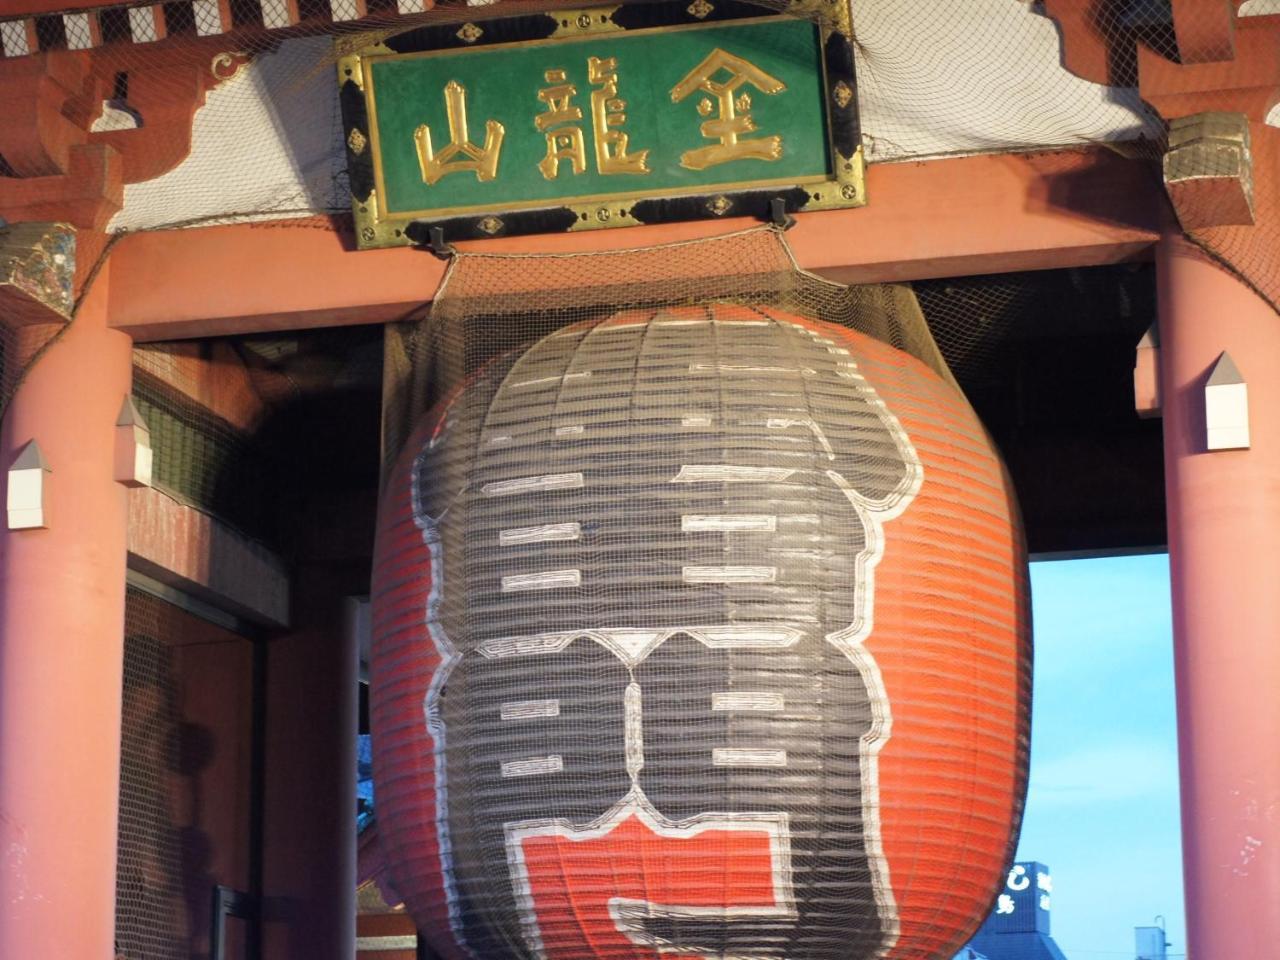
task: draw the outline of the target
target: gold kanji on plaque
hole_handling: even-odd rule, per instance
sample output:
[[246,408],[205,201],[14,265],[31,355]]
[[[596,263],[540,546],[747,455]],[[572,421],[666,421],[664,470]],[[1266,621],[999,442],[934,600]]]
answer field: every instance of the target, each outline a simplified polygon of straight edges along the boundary
[[567,80],[565,69],[550,69],[544,72],[544,80],[551,85],[538,91],[538,98],[545,106],[545,111],[535,117],[535,125],[546,137],[546,154],[538,165],[543,177],[548,180],[556,179],[559,174],[561,161],[569,159],[573,175],[582,174],[586,168],[585,140],[580,126],[572,125],[583,119],[583,112],[572,102],[577,93],[576,86]]
[[703,136],[718,143],[683,152],[680,164],[687,169],[698,170],[739,159],[777,160],[782,156],[783,146],[782,137],[775,135],[747,139],[743,136],[758,130],[751,112],[751,97],[746,91],[738,92],[747,83],[766,95],[776,95],[786,89],[786,84],[742,58],[717,47],[671,90],[672,102],[679,103],[698,90],[716,99],[702,98],[697,107],[699,115],[711,118],[701,123],[700,130]]
[[599,58],[592,56],[588,58],[588,78],[591,85],[599,87],[591,92],[594,150],[598,172],[603,175],[618,174],[646,174],[651,171],[647,164],[648,149],[642,149],[633,154],[628,153],[629,136],[620,129],[626,122],[626,101],[618,98],[617,58]]
[[502,143],[505,135],[503,124],[491,119],[487,121],[484,145],[480,147],[470,142],[466,112],[466,89],[456,81],[450,80],[444,88],[450,143],[437,153],[433,149],[430,127],[424,124],[417,127],[413,135],[423,181],[432,186],[448,174],[470,171],[475,173],[479,182],[491,181],[496,177]]

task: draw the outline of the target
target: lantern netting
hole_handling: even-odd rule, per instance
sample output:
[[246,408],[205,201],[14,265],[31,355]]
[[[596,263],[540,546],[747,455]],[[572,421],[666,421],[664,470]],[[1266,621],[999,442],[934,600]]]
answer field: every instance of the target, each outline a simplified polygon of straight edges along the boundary
[[427,408],[449,394],[497,355],[576,323],[599,320],[621,310],[734,303],[779,308],[848,327],[914,356],[954,387],[950,371],[908,284],[842,285],[799,269],[781,230],[764,226],[709,239],[575,255],[499,254],[453,251],[447,277],[431,306],[404,323],[389,327],[385,364],[384,445],[388,462],[397,455],[407,432]]
[[388,332],[384,475],[375,563],[371,708],[379,823],[395,884],[432,947],[446,957],[638,958],[666,954],[774,958],[949,958],[985,914],[1013,851],[1025,788],[1030,670],[1024,551],[1009,482],[984,432],[948,372],[910,289],[903,285],[845,287],[797,270],[781,231],[761,228],[705,240],[571,257],[456,254],[430,314]]

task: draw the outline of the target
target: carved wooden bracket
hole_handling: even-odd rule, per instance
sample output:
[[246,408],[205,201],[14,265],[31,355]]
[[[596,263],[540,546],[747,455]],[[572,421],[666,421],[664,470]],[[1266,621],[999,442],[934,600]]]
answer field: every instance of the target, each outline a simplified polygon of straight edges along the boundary
[[[1121,0],[1043,0],[1045,13],[1058,23],[1062,36],[1064,66],[1075,75],[1095,83],[1111,85],[1132,85],[1136,58],[1143,45],[1135,41],[1136,26],[1129,22],[1130,10]],[[1235,40],[1237,24],[1247,22],[1237,20],[1237,11],[1245,0],[1170,0],[1173,29],[1177,38],[1179,62],[1184,65],[1233,60],[1236,55]]]
[[[216,40],[151,51],[140,69],[137,54],[114,47],[77,51],[60,51],[0,61],[0,134],[0,216],[11,222],[61,220],[85,230],[102,230],[122,205],[124,184],[150,180],[174,168],[190,153],[193,118],[210,89],[230,76],[225,54]],[[141,120],[117,129],[93,129],[96,120],[109,108]],[[127,113],[112,100],[122,88],[127,88]]]
[[151,52],[139,70],[135,51],[133,60],[114,47],[95,51],[93,71],[95,80],[93,99],[79,107],[91,115],[89,124],[100,114],[118,75],[127,75],[128,106],[141,117],[141,125],[135,129],[123,129],[89,133],[89,142],[106,144],[117,150],[123,158],[123,178],[125,183],[141,182],[155,178],[177,166],[190,153],[193,118],[196,112],[204,103],[208,91],[228,77],[228,73],[216,66],[224,52],[203,43],[194,49],[155,50]]
[[1122,58],[1132,59],[1132,52],[1121,47],[1128,41],[1106,28],[1112,17],[1113,0],[1043,0],[1044,12],[1058,24],[1061,35],[1063,66],[1077,77],[1099,84],[1116,85],[1126,83],[1125,70],[1119,65]]
[[0,177],[0,216],[11,222],[44,221],[61,220],[83,230],[103,230],[112,215],[123,205],[122,163],[118,153],[106,145],[82,143],[72,146],[65,172],[54,176],[24,178]]
[[82,89],[88,77],[88,59],[85,55],[65,54],[0,61],[0,85],[6,92],[0,100],[0,153],[10,176],[25,177],[53,176],[66,172],[72,145],[85,142],[84,132],[62,113],[64,105]]
[[1235,57],[1234,40],[1237,9],[1244,0],[1171,0],[1172,15],[1181,64],[1191,64],[1230,60]]
[[[1045,12],[1058,23],[1062,36],[1064,64],[1072,73],[1096,83],[1137,85],[1143,99],[1171,124],[1169,150],[1164,160],[1165,182],[1183,228],[1189,232],[1273,222],[1280,213],[1280,131],[1264,123],[1280,99],[1280,15],[1238,17],[1243,0],[1171,0],[1172,25],[1177,39],[1177,61],[1135,40],[1136,31],[1122,28],[1120,0],[1044,0]],[[1252,165],[1259,164],[1259,176],[1252,176]]]
[[1244,113],[1251,121],[1262,123],[1280,98],[1280,16],[1241,18],[1234,33],[1234,57],[1224,60],[1196,63],[1175,63],[1145,48],[1138,49],[1138,74],[1141,96],[1167,119],[1213,110]]
[[1243,111],[1254,121],[1264,121],[1267,111],[1280,100],[1280,16],[1236,17],[1243,0],[1172,0],[1172,23],[1177,39],[1178,61],[1136,40],[1137,31],[1124,27],[1119,0],[1044,0],[1045,13],[1058,23],[1062,36],[1063,63],[1073,74],[1092,82],[1111,85],[1132,85],[1137,81],[1144,99],[1168,119],[1209,110]]

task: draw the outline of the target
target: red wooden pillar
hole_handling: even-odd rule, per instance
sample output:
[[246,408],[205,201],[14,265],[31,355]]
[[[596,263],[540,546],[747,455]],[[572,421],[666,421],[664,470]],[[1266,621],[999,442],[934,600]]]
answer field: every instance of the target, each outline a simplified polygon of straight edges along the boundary
[[[1280,316],[1239,280],[1179,237],[1166,237],[1158,252],[1160,331],[1169,539],[1173,600],[1189,957],[1271,957],[1280,938],[1280,721],[1280,497]],[[1210,370],[1226,350],[1247,383],[1251,447],[1246,449],[1206,450],[1205,385]]]
[[68,332],[33,367],[5,416],[0,442],[6,471],[20,448],[34,438],[52,469],[45,479],[49,514],[46,529],[0,530],[0,958],[63,957],[108,960],[113,954],[127,519],[125,488],[113,480],[114,425],[130,385],[130,339],[106,327],[107,270],[102,270]]
[[295,575],[294,628],[288,635],[271,640],[267,672],[267,727],[264,832],[263,960],[353,960],[355,955],[356,827],[356,764],[358,652],[345,620],[344,597],[350,592],[346,578],[320,566],[303,563]]

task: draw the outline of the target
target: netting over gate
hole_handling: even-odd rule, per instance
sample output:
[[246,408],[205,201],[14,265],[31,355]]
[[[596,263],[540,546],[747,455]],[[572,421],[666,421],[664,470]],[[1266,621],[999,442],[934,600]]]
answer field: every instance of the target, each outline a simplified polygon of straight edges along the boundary
[[[240,635],[132,586],[126,594],[116,897],[116,955],[122,960],[200,960],[209,956],[212,890],[216,883],[240,890],[250,889],[253,689],[251,642]],[[243,957],[242,931],[233,926],[228,935],[227,957]]]
[[974,390],[1010,382],[1012,358],[1010,346],[1033,337],[1079,337],[1082,333],[1103,330],[1136,343],[1156,317],[1154,265],[1147,263],[1131,263],[1107,267],[996,274],[917,281],[911,287],[947,366],[977,407]]
[[47,347],[52,345],[65,327],[57,324],[32,325],[13,328],[0,323],[0,415],[2,415],[9,401],[29,369]]
[[[549,0],[503,0],[494,4],[442,3],[416,13],[400,14],[393,3],[368,3],[368,14],[354,22],[337,15],[342,0],[298,4],[301,21],[279,29],[257,0],[232,2],[232,23],[205,23],[198,15],[218,4],[180,0],[146,12],[163,20],[161,69],[148,69],[154,50],[123,7],[96,16],[101,28],[92,74],[75,106],[96,132],[130,148],[152,175],[127,187],[124,208],[111,222],[112,231],[348,212],[345,145],[333,66],[339,53],[424,24],[476,22],[535,13],[565,6]],[[1143,140],[1138,150],[1156,160],[1162,148],[1165,125],[1137,93],[1137,45],[1143,42],[1163,58],[1178,58],[1167,0],[1127,0],[1092,4],[1093,29],[1104,47],[1117,51],[1105,83],[1081,79],[1064,70],[1060,31],[1039,3],[969,0],[940,7],[926,0],[853,0],[859,111],[869,163],[999,151],[1048,149]],[[149,131],[145,150],[126,140],[159,118],[166,92],[172,98],[194,81],[208,90],[195,117],[189,156],[177,139]],[[47,19],[48,49],[79,49],[57,15]],[[821,4],[799,7],[800,15],[823,16]],[[781,0],[762,0],[759,7],[782,8]]]
[[181,960],[187,956],[187,916],[180,831],[174,820],[172,786],[179,769],[180,687],[170,641],[159,636],[159,601],[131,589],[127,599],[121,754],[121,778],[117,877],[116,952],[129,960]]
[[458,256],[431,315],[403,332],[389,388],[388,458],[375,555],[371,708],[379,818],[396,886],[433,948],[446,957],[638,960],[664,954],[803,960],[935,957],[958,948],[986,912],[1012,852],[1025,788],[1030,671],[1024,552],[1009,484],[983,430],[948,375],[907,287],[844,288],[796,271],[781,233],[761,229],[710,240],[579,257]]

